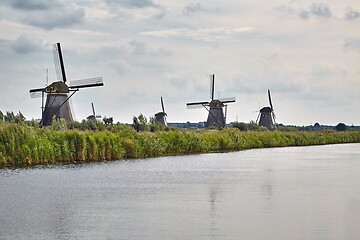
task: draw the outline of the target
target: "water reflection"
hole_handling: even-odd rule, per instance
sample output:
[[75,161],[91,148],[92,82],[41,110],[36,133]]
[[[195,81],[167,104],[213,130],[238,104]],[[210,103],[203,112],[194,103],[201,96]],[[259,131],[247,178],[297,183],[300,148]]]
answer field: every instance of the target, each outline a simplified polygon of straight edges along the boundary
[[360,231],[357,225],[360,220],[360,144],[355,144],[299,148],[266,149],[222,154],[209,154],[193,156],[160,158],[85,165],[29,169],[12,171],[0,170],[0,239],[177,239],[351,239],[356,239],[360,235]]

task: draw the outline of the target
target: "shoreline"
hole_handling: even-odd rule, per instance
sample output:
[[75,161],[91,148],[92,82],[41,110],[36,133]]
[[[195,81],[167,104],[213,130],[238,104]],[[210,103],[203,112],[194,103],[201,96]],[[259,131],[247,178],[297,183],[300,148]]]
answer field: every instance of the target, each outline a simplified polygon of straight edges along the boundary
[[109,161],[168,156],[176,156],[207,153],[215,153],[230,152],[253,149],[280,147],[303,146],[349,143],[360,143],[360,131],[353,131],[341,132],[335,131],[297,132],[265,131],[242,131],[232,128],[220,130],[207,130],[203,131],[189,130],[181,130],[146,132],[137,132],[129,128],[114,132],[108,131],[87,131],[69,130],[59,131],[48,129],[39,129],[25,125],[9,124],[1,124],[0,129],[0,168],[20,168],[44,165],[71,164]]

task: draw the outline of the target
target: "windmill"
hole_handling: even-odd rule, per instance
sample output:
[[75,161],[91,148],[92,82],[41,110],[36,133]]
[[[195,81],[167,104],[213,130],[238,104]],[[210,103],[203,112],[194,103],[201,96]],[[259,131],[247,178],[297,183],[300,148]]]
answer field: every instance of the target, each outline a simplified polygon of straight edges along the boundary
[[88,116],[87,118],[88,120],[92,120],[101,119],[101,115],[96,115],[94,105],[95,104],[91,103],[92,107],[92,109],[93,115]]
[[256,122],[259,124],[257,125],[263,126],[269,129],[277,128],[276,127],[275,118],[276,118],[273,107],[271,97],[270,91],[268,88],[268,95],[269,103],[270,107],[265,107],[261,108],[258,116]]
[[[42,118],[40,124],[41,128],[43,126],[51,125],[53,117],[57,119],[63,118],[68,122],[74,121],[71,106],[69,100],[79,89],[84,88],[103,86],[103,82],[102,77],[97,77],[93,78],[70,81],[70,85],[67,85],[67,81],[64,64],[60,43],[53,44],[53,52],[55,67],[56,72],[58,81],[52,83],[44,88],[31,89],[29,92],[32,98],[38,97],[42,96]],[[46,102],[44,107],[44,97],[46,94]]]
[[163,98],[161,96],[161,100],[162,112],[159,112],[155,114],[155,121],[166,126],[167,126],[166,115],[167,117],[167,115],[164,108]]
[[[226,123],[227,108],[227,104],[230,103],[235,102],[235,97],[226,98],[220,99],[214,99],[215,78],[215,74],[210,75],[210,101],[195,102],[187,103],[187,107],[190,108],[199,108],[204,107],[208,112],[209,113],[205,127],[215,126],[220,128],[225,127]],[[225,106],[225,115],[223,109]]]

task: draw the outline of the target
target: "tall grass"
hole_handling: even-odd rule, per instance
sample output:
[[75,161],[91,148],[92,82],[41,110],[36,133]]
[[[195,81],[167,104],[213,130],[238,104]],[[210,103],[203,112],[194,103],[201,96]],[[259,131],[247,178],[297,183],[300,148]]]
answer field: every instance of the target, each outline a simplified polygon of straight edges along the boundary
[[241,132],[237,129],[232,129],[199,131],[193,130],[189,131],[181,130],[150,132],[137,132],[131,128],[125,128],[115,131],[102,131],[98,132],[69,130],[57,131],[49,129],[39,129],[23,125],[7,123],[0,123],[0,167],[16,167],[62,163],[86,162],[133,158],[140,158],[201,153],[235,151],[256,148],[315,145],[341,143],[360,143],[360,131],[340,132],[331,131],[323,132],[288,132],[268,131],[254,132],[256,131]]

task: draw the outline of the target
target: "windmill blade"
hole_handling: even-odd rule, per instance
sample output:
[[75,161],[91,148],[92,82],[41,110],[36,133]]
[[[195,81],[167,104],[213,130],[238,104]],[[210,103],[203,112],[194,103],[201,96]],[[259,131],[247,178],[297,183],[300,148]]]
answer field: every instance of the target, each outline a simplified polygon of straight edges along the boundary
[[92,107],[93,115],[95,116],[96,115],[94,105],[92,102]]
[[258,116],[257,117],[256,122],[258,125],[259,118],[261,113],[259,112]]
[[225,107],[225,116],[224,117],[226,123],[227,113],[227,109],[228,105],[224,105]]
[[226,98],[223,98],[217,99],[223,103],[231,103],[236,101],[236,98],[234,97],[230,97]]
[[65,69],[64,64],[62,53],[60,43],[57,43],[53,45],[53,52],[55,68],[57,74],[58,80],[62,80],[65,84],[67,80],[66,77]]
[[[35,92],[30,92],[30,97],[33,98],[38,98],[42,97],[42,93],[44,92],[40,91],[37,91]],[[44,94],[46,94],[45,92]]]
[[210,77],[210,99],[213,100],[214,100],[214,86],[215,74],[211,74]]
[[272,110],[273,108],[271,97],[270,91],[268,88],[268,95],[270,107]]
[[161,96],[161,104],[163,113],[165,113],[164,105],[163,100],[163,98]]
[[33,89],[29,90],[29,92],[30,94],[38,92],[40,92],[44,91],[45,88],[36,88],[38,89]]
[[70,81],[70,85],[69,88],[74,89],[82,88],[93,87],[101,86],[105,85],[103,83],[102,77],[97,77],[93,78],[85,79]]
[[187,108],[192,109],[198,108],[202,108],[204,106],[209,106],[209,102],[207,101],[203,101],[205,102],[194,102],[185,104],[187,105]]

